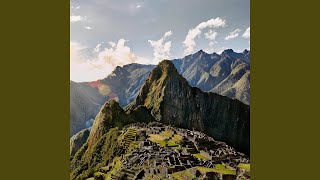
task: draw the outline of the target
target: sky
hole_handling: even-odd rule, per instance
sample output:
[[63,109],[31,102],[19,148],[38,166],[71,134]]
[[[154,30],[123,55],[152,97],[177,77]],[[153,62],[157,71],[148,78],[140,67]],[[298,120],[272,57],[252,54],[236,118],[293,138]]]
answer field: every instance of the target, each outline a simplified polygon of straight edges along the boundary
[[250,49],[250,0],[70,0],[70,80],[78,82],[84,82],[93,81],[104,78],[111,73],[116,66],[121,66],[131,63],[156,64],[164,59],[171,59],[182,58],[187,55],[197,52],[201,49],[208,53],[220,53],[225,49],[232,49],[237,52],[241,52],[245,49]]

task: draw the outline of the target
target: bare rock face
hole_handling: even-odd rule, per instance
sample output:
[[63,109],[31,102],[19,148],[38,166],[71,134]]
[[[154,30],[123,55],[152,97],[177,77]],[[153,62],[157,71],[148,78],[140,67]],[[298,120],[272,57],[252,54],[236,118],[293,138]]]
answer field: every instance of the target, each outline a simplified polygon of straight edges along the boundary
[[175,125],[179,127],[198,130],[203,132],[215,138],[220,141],[223,141],[233,146],[239,151],[249,154],[250,150],[250,106],[246,105],[239,101],[223,96],[214,93],[204,92],[197,88],[189,86],[188,82],[179,74],[172,62],[168,60],[164,60],[150,73],[145,83],[141,89],[134,104],[128,109],[133,109],[139,106],[145,106],[156,120],[168,124]]

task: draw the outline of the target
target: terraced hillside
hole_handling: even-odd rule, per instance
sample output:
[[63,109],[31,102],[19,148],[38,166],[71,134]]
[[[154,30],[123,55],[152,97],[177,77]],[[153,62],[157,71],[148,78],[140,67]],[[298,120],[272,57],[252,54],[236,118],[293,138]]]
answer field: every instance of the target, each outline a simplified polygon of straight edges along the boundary
[[[110,142],[98,148],[99,142],[94,147],[95,157],[100,157],[100,160],[93,161],[92,159],[88,162],[88,156],[79,157],[87,145],[87,143],[77,152],[71,162],[71,179],[86,179],[90,180],[119,179],[154,179],[158,180],[167,179],[173,180],[188,179],[250,179],[250,161],[247,156],[242,153],[235,151],[235,149],[222,142],[217,141],[201,132],[178,128],[154,122],[148,124],[142,123],[136,123],[125,126],[121,129],[117,128],[112,128],[105,134],[110,137]],[[113,152],[112,149],[118,149]]]

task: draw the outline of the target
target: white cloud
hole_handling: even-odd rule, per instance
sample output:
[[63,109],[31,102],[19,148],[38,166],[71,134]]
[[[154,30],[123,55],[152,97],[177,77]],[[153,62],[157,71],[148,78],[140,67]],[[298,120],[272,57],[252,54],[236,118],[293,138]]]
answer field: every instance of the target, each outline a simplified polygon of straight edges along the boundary
[[208,32],[204,34],[205,36],[205,38],[210,40],[209,45],[210,46],[204,49],[205,51],[210,53],[214,52],[215,48],[216,49],[215,45],[217,42],[216,40],[215,42],[218,33],[216,31],[210,30]]
[[70,22],[72,23],[82,21],[85,19],[81,16],[76,16],[72,15],[71,17],[70,15]]
[[[130,48],[124,44],[128,41],[121,39],[116,43],[108,43],[110,44],[115,44],[109,48],[106,48],[96,53],[94,57],[90,58],[86,57],[85,52],[88,48],[79,43],[75,42],[70,42],[70,79],[77,82],[92,81],[105,78],[108,75],[114,70],[116,66],[122,66],[126,64],[133,63],[148,63],[148,60],[145,58],[139,57],[132,53]],[[99,47],[102,47],[97,45],[96,48]]]
[[75,9],[76,10],[80,9],[80,6],[71,6],[71,9]]
[[94,52],[98,53],[100,50],[100,48],[102,44],[100,42],[99,45],[98,43],[94,49]]
[[116,45],[116,43],[112,42],[108,42],[108,43],[113,49]]
[[248,39],[250,38],[250,28],[249,26],[243,34],[242,37]]
[[210,40],[215,40],[217,35],[217,32],[213,31],[214,30],[210,30],[206,33],[205,34],[205,38],[209,39]]
[[92,30],[93,28],[89,26],[84,26],[85,29]]
[[235,29],[235,30],[229,33],[225,38],[225,40],[230,40],[235,38],[239,36],[239,32],[242,30],[239,29]]
[[220,54],[227,48],[223,47],[220,47],[222,48],[215,46],[214,47],[212,43],[211,47],[209,43],[209,47],[204,49],[204,51],[210,54],[214,53],[214,52],[218,54]]
[[225,20],[222,19],[218,17],[214,19],[213,18],[205,22],[203,22],[198,25],[194,28],[189,30],[184,42],[183,43],[185,47],[184,54],[186,55],[192,53],[196,44],[194,39],[200,35],[203,29],[208,28],[213,28],[224,27],[226,23]]
[[138,5],[137,3],[136,8],[141,8],[142,7],[139,3]]
[[167,31],[161,39],[155,41],[151,40],[147,40],[154,49],[154,58],[152,62],[150,63],[155,64],[165,59],[169,59],[170,58],[171,42],[172,41],[165,42],[166,38],[167,38],[172,35],[172,33],[171,31]]

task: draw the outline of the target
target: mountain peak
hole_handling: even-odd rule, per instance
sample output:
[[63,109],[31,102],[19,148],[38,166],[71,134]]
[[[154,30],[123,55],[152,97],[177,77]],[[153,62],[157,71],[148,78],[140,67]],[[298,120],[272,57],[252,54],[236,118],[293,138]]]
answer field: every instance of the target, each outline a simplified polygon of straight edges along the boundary
[[169,72],[173,71],[176,71],[176,69],[173,63],[169,60],[165,60],[161,61],[158,65],[159,68],[164,71],[171,71]]
[[[249,152],[249,129],[248,127],[250,123],[249,116],[249,109],[250,107],[236,100],[213,93],[204,92],[197,88],[191,87],[188,83],[177,71],[173,63],[168,60],[163,60],[158,65],[149,75],[142,88],[141,88],[136,100],[129,109],[134,109],[140,106],[144,106],[156,120],[166,124],[174,125],[178,127],[193,129],[207,133],[219,140],[224,141],[246,153]],[[240,129],[236,133],[232,129]]]
[[161,78],[162,77],[164,78],[170,75],[170,76],[175,75],[173,74],[179,75],[179,74],[172,61],[168,60],[163,60],[157,65],[149,75],[147,81],[153,81]]
[[233,49],[227,49],[223,51],[222,54],[225,54],[234,53]]
[[88,145],[90,149],[102,136],[108,129],[114,126],[122,127],[124,125],[129,121],[130,121],[126,116],[126,115],[123,109],[122,109],[117,101],[113,99],[111,99],[106,102],[102,107],[96,117],[89,136],[88,141]]
[[201,48],[197,53],[205,53]]

